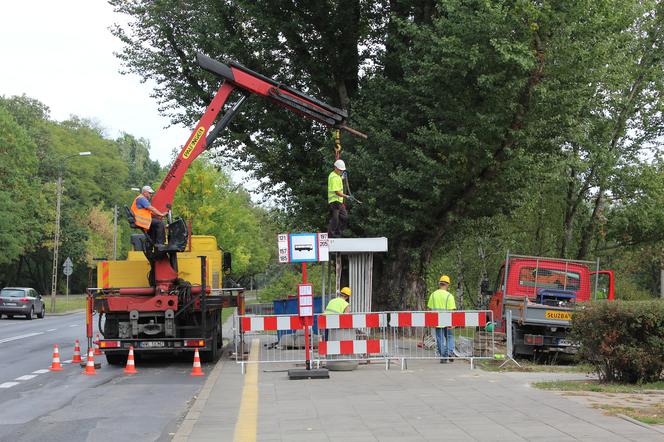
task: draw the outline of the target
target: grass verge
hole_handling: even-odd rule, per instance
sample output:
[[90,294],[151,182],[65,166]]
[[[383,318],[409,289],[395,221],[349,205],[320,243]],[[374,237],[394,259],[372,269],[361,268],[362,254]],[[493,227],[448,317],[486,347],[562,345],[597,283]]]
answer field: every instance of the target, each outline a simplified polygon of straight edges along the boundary
[[226,308],[222,309],[221,323],[223,324],[230,316],[232,316],[235,310],[235,308]]
[[607,414],[612,415],[617,415],[622,414],[630,417],[644,423],[652,425],[664,425],[664,404],[657,404],[655,405],[641,408],[612,406],[608,405],[601,405],[597,407],[601,409]]
[[486,371],[497,372],[543,372],[566,373],[587,373],[592,372],[592,366],[585,364],[554,365],[546,364],[537,364],[529,361],[517,360],[521,367],[509,362],[502,367],[504,360],[493,360],[491,361],[483,361],[477,364],[479,367]]
[[[57,296],[56,298],[55,313],[63,313],[76,310],[85,309],[86,305],[86,295],[71,295],[67,298],[66,296]],[[50,297],[43,297],[46,307],[47,314],[52,312],[50,307],[51,305]]]
[[578,381],[550,381],[538,382],[531,384],[536,388],[548,390],[567,391],[588,391],[604,393],[647,393],[654,390],[664,390],[664,381],[641,384],[633,384],[601,383],[595,380],[580,380]]

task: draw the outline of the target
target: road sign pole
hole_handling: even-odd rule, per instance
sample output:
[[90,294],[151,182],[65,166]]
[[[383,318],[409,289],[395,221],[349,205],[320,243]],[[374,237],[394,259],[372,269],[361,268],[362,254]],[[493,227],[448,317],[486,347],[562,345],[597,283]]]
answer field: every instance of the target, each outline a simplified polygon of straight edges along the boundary
[[[310,358],[309,333],[309,317],[305,315],[302,319],[304,323],[305,333],[305,345],[306,369],[309,370],[311,369]],[[302,283],[305,284],[307,283],[307,266],[306,262],[302,262]]]
[[68,298],[69,292],[69,275],[67,275],[66,280],[66,300],[67,308],[69,308]]

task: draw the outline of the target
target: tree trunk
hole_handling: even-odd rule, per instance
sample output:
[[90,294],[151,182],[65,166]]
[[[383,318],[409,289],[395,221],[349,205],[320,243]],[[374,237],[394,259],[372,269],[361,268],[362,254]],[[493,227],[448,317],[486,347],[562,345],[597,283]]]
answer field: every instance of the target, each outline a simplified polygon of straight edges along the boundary
[[595,199],[595,202],[592,214],[590,219],[586,225],[582,235],[577,257],[578,260],[585,260],[587,257],[594,234],[596,230],[599,218],[603,210],[604,196],[605,188],[601,186]]
[[426,265],[420,260],[411,260],[407,258],[415,248],[401,246],[394,247],[393,252],[386,257],[380,258],[376,255],[375,260],[373,288],[374,298],[372,302],[376,310],[392,310],[423,309],[426,305],[427,295],[427,285],[425,279],[425,273]]

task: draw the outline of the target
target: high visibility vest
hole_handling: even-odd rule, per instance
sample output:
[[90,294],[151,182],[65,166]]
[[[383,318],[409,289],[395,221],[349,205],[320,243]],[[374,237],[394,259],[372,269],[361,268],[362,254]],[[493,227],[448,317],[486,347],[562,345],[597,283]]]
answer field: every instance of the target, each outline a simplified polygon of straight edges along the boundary
[[442,289],[439,289],[431,293],[427,306],[428,308],[434,310],[456,310],[455,299],[453,295],[447,291]]
[[336,297],[329,302],[325,310],[324,314],[343,314],[345,310],[350,304],[341,297]]
[[447,291],[442,289],[438,289],[431,294],[428,301],[427,306],[429,309],[437,311],[456,310],[455,298],[452,294]]
[[152,218],[152,214],[150,210],[146,208],[140,210],[137,206],[137,200],[144,195],[138,195],[132,203],[131,210],[135,218],[135,225],[146,230],[149,230],[151,223]]
[[343,182],[341,177],[333,170],[328,177],[328,203],[338,202],[343,203],[343,197],[338,196],[335,191],[343,192]]

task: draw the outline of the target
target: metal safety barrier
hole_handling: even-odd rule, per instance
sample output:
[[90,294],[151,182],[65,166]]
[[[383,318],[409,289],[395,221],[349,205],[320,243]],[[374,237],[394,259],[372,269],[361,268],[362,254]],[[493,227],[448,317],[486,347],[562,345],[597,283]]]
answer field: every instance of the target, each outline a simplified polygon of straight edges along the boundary
[[[354,313],[331,315],[315,315],[310,335],[311,361],[319,365],[331,361],[365,361],[382,360],[388,369],[391,361],[400,362],[402,370],[406,368],[408,360],[421,359],[469,360],[472,369],[476,359],[493,359],[495,351],[494,329],[486,330],[488,324],[493,322],[492,312],[488,310],[472,311],[406,311]],[[236,361],[241,364],[244,373],[244,363],[306,362],[303,319],[295,315],[267,315],[263,316],[245,315],[236,317],[235,330]],[[441,336],[447,340],[451,336],[454,341],[452,353],[445,354],[448,347],[443,347],[443,354],[439,353],[437,343]],[[259,354],[253,356],[251,361],[246,360],[247,345],[253,343]]]
[[[242,364],[242,372],[245,373],[245,363],[293,363],[304,362],[306,357],[303,319],[296,315],[268,315],[264,316],[244,315],[234,317],[234,334],[236,362]],[[311,334],[309,344],[312,351],[318,344],[316,336]],[[250,347],[258,350],[258,354],[252,356],[251,360],[247,357]]]
[[[477,311],[433,311],[405,312],[390,312],[389,330],[390,354],[392,358],[400,360],[402,369],[406,368],[408,360],[421,359],[442,359],[448,361],[460,359],[469,360],[473,369],[475,359],[493,359],[495,351],[495,344],[493,330],[486,332],[486,325],[492,322],[492,312],[487,310]],[[447,340],[453,341],[450,352]],[[438,339],[442,340],[439,346]]]
[[317,364],[326,361],[354,361],[383,360],[387,363],[389,347],[387,337],[388,314],[384,312],[371,312],[369,313],[359,313],[316,315],[320,334],[318,352],[315,359]]

